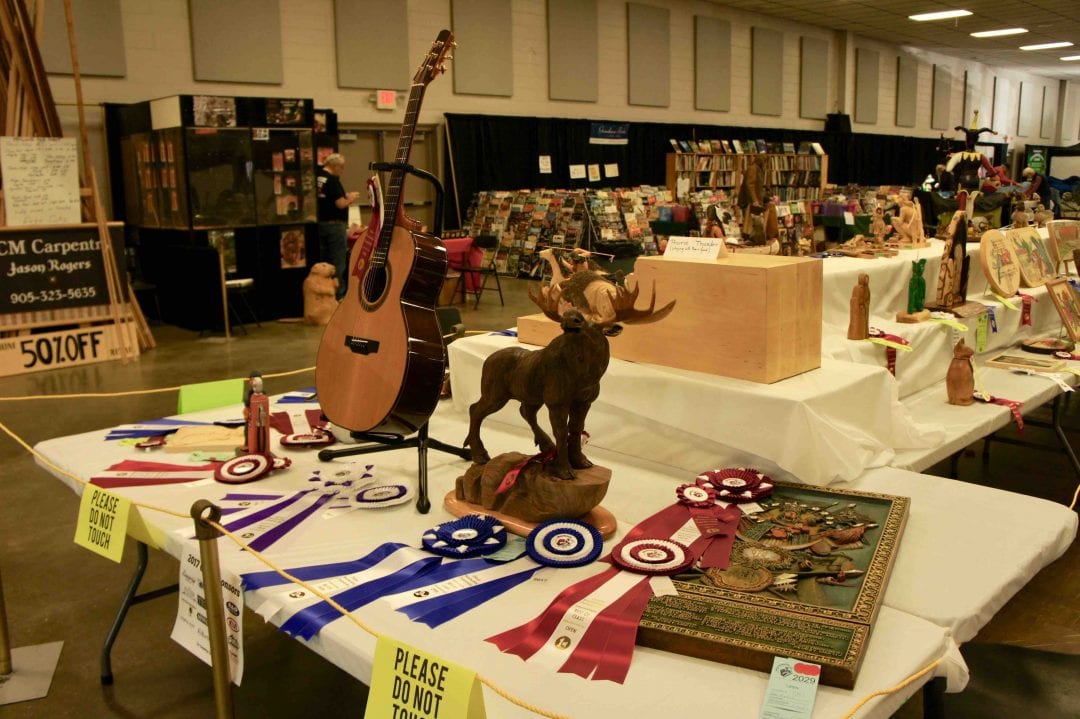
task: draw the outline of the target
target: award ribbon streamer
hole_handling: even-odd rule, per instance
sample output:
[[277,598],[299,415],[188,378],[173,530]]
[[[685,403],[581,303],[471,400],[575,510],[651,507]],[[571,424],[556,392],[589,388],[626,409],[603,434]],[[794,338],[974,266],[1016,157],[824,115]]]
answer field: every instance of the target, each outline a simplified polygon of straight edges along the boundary
[[1022,293],[1020,295],[1022,302],[1021,326],[1032,326],[1032,305],[1034,301],[1034,296]]
[[[440,565],[441,558],[409,549],[422,557],[405,568],[390,575],[361,584],[331,597],[350,612],[385,596],[411,590],[478,570],[488,563],[482,559],[473,559],[448,562]],[[327,624],[341,617],[340,612],[326,602],[319,602],[301,610],[283,623],[279,629],[292,635],[307,639],[313,637]]]
[[[671,586],[668,578],[628,572],[613,566],[563,590],[539,616],[523,625],[486,638],[503,652],[517,655],[528,662],[533,659],[562,673],[573,673],[585,678],[602,679],[622,683],[628,671],[641,615],[653,595]],[[686,504],[675,503],[635,525],[613,551],[626,544],[647,538],[670,537],[680,541],[694,537],[688,544],[699,545],[702,538]]]
[[224,525],[226,529],[237,533],[242,529],[249,530],[239,535],[256,551],[262,551],[278,541],[337,495],[336,490],[315,494],[315,490],[301,490],[267,507],[261,507]]
[[177,464],[136,460],[125,460],[110,466],[104,471],[90,478],[90,483],[105,488],[113,488],[143,486],[150,486],[187,483],[212,478],[215,468],[221,463],[212,463],[200,465]]
[[[387,544],[382,546],[359,562],[351,572],[314,580],[313,587],[337,600],[347,599],[351,604],[349,612],[389,592],[394,592],[398,586],[430,570],[438,564],[438,560],[412,548]],[[330,605],[313,593],[308,593],[290,584],[281,588],[256,611],[270,621],[280,614],[282,618],[281,631],[306,638],[313,636],[326,624],[342,615],[335,610],[329,613],[325,611]],[[322,574],[331,567],[324,565],[308,569]],[[314,626],[310,633],[300,633],[310,625]]]
[[868,339],[869,342],[881,345],[886,348],[886,353],[887,367],[891,374],[895,377],[896,373],[896,367],[897,349],[909,352],[913,351],[909,341],[897,335],[886,333],[875,328],[871,328],[871,335]]
[[435,628],[506,592],[531,578],[542,566],[525,557],[514,561],[492,566],[489,560],[484,560],[486,567],[451,579],[420,587],[411,591],[383,598],[395,609],[405,614],[411,619]]
[[[286,569],[287,573],[303,581],[313,581],[360,572],[386,559],[389,555],[406,546],[400,543],[385,543],[360,559],[317,565],[310,565]],[[249,573],[241,575],[245,590],[252,590],[292,583],[273,570]]]
[[974,396],[978,400],[1003,406],[1009,409],[1017,426],[1018,433],[1022,435],[1024,431],[1024,422],[1020,409],[1023,405],[1022,401],[1011,400],[1004,398],[996,397],[987,393],[982,393],[976,392]]

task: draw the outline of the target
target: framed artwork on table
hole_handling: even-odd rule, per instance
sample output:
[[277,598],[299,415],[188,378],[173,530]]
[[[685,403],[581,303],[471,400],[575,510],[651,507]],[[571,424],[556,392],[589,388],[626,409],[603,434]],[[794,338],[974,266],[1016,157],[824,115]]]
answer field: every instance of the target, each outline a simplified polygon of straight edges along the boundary
[[1026,287],[1037,287],[1042,285],[1053,278],[1056,274],[1055,263],[1047,246],[1047,241],[1042,238],[1036,228],[1032,227],[1009,229],[1005,234],[1006,238],[1011,241],[1016,253],[1020,269],[1022,285]]
[[1060,263],[1072,261],[1074,251],[1080,248],[1080,220],[1070,219],[1062,219],[1060,220],[1053,220],[1046,224],[1052,244],[1051,248],[1054,253],[1054,258],[1057,268],[1061,270]]
[[1011,241],[1001,232],[991,228],[983,233],[980,240],[980,261],[987,280],[993,291],[1003,297],[1012,297],[1020,289],[1020,267],[1016,251]]
[[1068,280],[1062,278],[1047,282],[1046,287],[1062,320],[1066,333],[1073,342],[1080,342],[1080,299],[1075,289]]

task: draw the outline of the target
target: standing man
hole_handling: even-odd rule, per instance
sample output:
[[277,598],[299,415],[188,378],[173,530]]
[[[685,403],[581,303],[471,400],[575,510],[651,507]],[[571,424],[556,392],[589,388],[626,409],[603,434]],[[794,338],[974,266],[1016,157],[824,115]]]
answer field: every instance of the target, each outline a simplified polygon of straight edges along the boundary
[[341,154],[333,153],[326,158],[317,175],[317,198],[318,230],[321,260],[334,264],[338,281],[336,297],[339,302],[345,295],[348,278],[348,254],[347,250],[348,206],[359,198],[359,192],[345,192],[340,177],[345,165],[345,159]]

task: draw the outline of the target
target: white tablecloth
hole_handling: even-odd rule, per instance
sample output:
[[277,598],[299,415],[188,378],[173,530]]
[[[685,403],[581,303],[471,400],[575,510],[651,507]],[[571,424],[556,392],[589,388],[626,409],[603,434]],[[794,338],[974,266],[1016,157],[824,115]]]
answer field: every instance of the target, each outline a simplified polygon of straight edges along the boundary
[[[695,372],[613,359],[601,383],[600,397],[593,403],[586,425],[592,445],[638,457],[648,457],[695,473],[719,460],[732,464],[755,464],[808,484],[824,485],[856,478],[867,468],[890,464],[895,448],[930,448],[942,440],[941,429],[914,421],[898,401],[896,383],[884,368],[824,359],[821,368],[770,385]],[[448,346],[455,408],[463,412],[479,398],[482,363],[493,351],[512,346],[537,349],[502,334],[469,336]],[[487,420],[517,426],[523,425],[514,401]]]
[[[963,663],[955,651],[954,638],[967,639],[1029,578],[1064,551],[1076,530],[1076,515],[1052,503],[883,467],[861,477],[851,488],[912,496],[910,516],[857,686],[851,692],[823,686],[818,695],[815,717],[841,716],[865,693],[894,684],[936,658],[946,657],[934,674],[949,677],[952,690],[960,690],[967,679]],[[379,630],[473,668],[507,690],[543,708],[582,717],[610,716],[614,707],[627,716],[651,717],[667,712],[687,714],[700,709],[697,698],[675,688],[688,677],[724,688],[726,717],[757,717],[767,677],[763,673],[638,647],[627,682],[623,686],[548,673],[499,652],[481,639],[534,617],[561,588],[590,572],[584,568],[550,573],[548,581],[524,584],[479,609],[433,631],[376,602],[357,613]],[[415,544],[424,529],[450,518],[440,504],[468,463],[435,451],[428,457],[434,510],[424,517],[408,505],[309,521],[266,554],[286,566],[352,559],[391,539]],[[690,478],[682,469],[589,447],[590,458],[614,471],[611,489],[604,503],[620,521],[619,533],[672,500],[674,487]],[[123,458],[170,460],[104,441],[104,430],[41,442],[36,449],[59,466],[84,478]],[[363,681],[369,681],[375,640],[343,618],[328,625],[308,646]],[[217,499],[236,488],[211,483],[117,490],[125,496],[184,512],[199,498]],[[292,467],[242,489],[254,491],[293,491],[306,487],[318,464],[311,452],[278,452],[294,459]],[[338,461],[373,463],[379,480],[414,483],[416,457],[410,449]],[[530,438],[524,427],[484,426],[484,438],[491,452],[526,451]],[[188,521],[145,510],[142,515],[174,557],[183,550],[181,536],[170,530],[191,526]],[[465,434],[466,419],[445,404],[431,421],[431,435],[451,442]],[[265,568],[226,539],[220,540],[223,567],[242,572]],[[860,716],[888,717],[918,686],[918,681],[903,691],[874,701]],[[536,716],[510,705],[487,690],[488,715],[494,718]],[[990,538],[1005,513],[1010,515],[1009,532]],[[235,415],[232,408],[190,416],[205,419]],[[246,601],[255,610],[264,599],[260,592],[247,592]]]

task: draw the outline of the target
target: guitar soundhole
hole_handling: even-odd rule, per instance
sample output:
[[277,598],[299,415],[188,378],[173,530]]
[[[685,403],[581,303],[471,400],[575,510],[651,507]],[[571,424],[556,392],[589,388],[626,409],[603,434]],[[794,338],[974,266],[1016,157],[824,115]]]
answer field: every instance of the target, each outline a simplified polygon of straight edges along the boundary
[[384,296],[387,287],[389,283],[389,270],[387,266],[381,267],[372,267],[365,277],[362,292],[362,297],[367,305],[377,305]]

